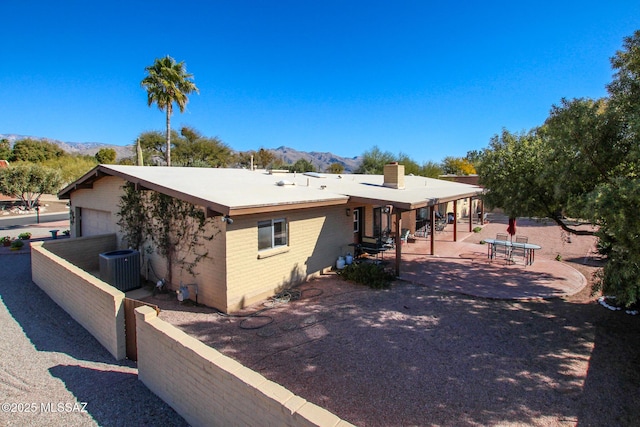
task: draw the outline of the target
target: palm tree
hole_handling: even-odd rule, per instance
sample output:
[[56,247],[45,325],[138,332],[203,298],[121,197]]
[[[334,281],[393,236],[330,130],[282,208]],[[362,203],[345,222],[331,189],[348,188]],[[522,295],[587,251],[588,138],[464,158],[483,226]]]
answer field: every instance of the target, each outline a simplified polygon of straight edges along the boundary
[[188,95],[194,92],[199,93],[199,90],[191,79],[194,78],[192,74],[187,73],[184,62],[177,63],[173,58],[167,55],[165,58],[157,58],[152,65],[145,68],[147,75],[141,82],[141,86],[147,90],[148,100],[148,107],[155,103],[161,111],[166,110],[166,138],[167,142],[166,153],[167,166],[171,166],[171,152],[170,148],[171,140],[171,131],[170,120],[173,110],[173,102],[177,104],[181,113],[183,112],[188,101]]

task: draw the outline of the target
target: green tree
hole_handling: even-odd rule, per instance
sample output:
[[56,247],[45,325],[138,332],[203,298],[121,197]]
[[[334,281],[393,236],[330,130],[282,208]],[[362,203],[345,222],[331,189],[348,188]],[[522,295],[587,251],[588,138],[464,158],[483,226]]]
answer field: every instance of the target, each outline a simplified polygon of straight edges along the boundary
[[553,190],[554,196],[561,204],[565,214],[576,217],[589,218],[589,212],[585,213],[585,204],[589,197],[589,193],[598,185],[623,174],[626,167],[622,161],[626,156],[630,146],[619,139],[624,127],[614,110],[608,108],[608,100],[575,99],[570,101],[563,99],[561,105],[553,106],[549,117],[542,128],[541,133],[547,142],[545,149],[547,166],[541,177],[555,184]]
[[175,144],[174,155],[174,164],[185,166],[225,167],[231,162],[231,151],[227,145],[217,138],[207,138],[201,135],[197,130],[184,126],[181,130],[182,139]]
[[432,178],[437,178],[444,173],[442,168],[440,164],[432,161],[429,161],[424,163],[421,167],[419,175]]
[[329,165],[326,170],[327,173],[336,174],[341,174],[343,173],[345,169],[343,164],[335,162]]
[[362,160],[355,173],[360,174],[375,174],[380,175],[384,173],[384,165],[391,162],[395,161],[393,154],[387,151],[383,152],[375,145],[371,150],[364,152]]
[[305,159],[298,159],[293,165],[288,168],[290,172],[296,172],[300,173],[309,172],[315,172],[316,170],[312,163]]
[[23,204],[26,209],[30,210],[36,207],[42,194],[57,193],[61,184],[61,177],[59,171],[54,169],[48,168],[38,164],[21,163],[17,165],[13,165],[7,168],[0,169],[0,193],[18,198]]
[[[161,132],[157,131],[148,131],[140,134],[137,140],[139,142],[143,155],[143,163],[149,165],[167,164],[166,139],[165,135]],[[171,132],[171,141],[176,142],[181,138],[179,134],[173,130]]]
[[30,138],[25,138],[15,142],[10,160],[13,161],[40,162],[64,156],[65,152],[57,144],[42,140],[37,140]]
[[253,152],[254,158],[254,165],[261,167],[266,169],[275,162],[277,161],[275,154],[269,150],[262,148],[260,148],[257,152]]
[[552,218],[566,227],[562,221],[562,205],[555,199],[553,190],[555,183],[544,178],[544,171],[547,166],[545,153],[546,147],[545,141],[540,136],[537,129],[527,133],[513,134],[506,130],[492,138],[488,147],[482,153],[478,171],[480,183],[489,190],[484,197],[485,201],[489,206],[503,208],[510,217],[526,216],[547,217]]
[[95,156],[75,154],[69,154],[62,157],[52,159],[42,162],[41,164],[46,167],[60,171],[63,186],[67,185],[81,177],[97,165],[97,162]]
[[115,164],[117,154],[114,148],[101,148],[95,155],[96,161],[100,164]]
[[399,164],[404,165],[406,175],[422,175],[422,171],[420,165],[407,154],[400,152],[396,160]]
[[637,207],[640,203],[640,31],[636,31],[631,37],[626,37],[623,42],[623,49],[617,52],[611,60],[615,73],[613,81],[607,86],[610,96],[608,105],[609,117],[614,116],[619,123],[617,137],[611,141],[613,153],[606,153],[618,158],[618,163],[613,174],[598,184],[593,192],[587,205],[600,227],[598,233],[600,250],[607,256],[607,262],[599,275],[595,290],[601,290],[607,295],[614,295],[620,301],[628,306],[640,300],[640,213]]
[[167,166],[171,166],[171,126],[170,121],[173,110],[174,103],[178,106],[180,113],[184,112],[188,99],[188,95],[194,92],[199,93],[199,90],[192,81],[193,75],[187,72],[184,62],[177,63],[174,59],[167,55],[165,58],[157,58],[152,65],[145,68],[147,75],[141,82],[141,86],[146,89],[148,104],[150,106],[155,103],[161,111],[166,111],[166,156]]
[[2,138],[4,139],[0,139],[0,159],[7,160],[11,157],[12,153],[10,143],[8,139]]

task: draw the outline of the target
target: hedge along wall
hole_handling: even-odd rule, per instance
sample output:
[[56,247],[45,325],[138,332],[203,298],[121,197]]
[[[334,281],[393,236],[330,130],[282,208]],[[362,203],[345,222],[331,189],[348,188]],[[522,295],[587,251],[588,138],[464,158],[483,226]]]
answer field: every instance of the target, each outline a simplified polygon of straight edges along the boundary
[[[59,252],[71,251],[64,244],[71,246],[75,245],[80,239],[65,239],[60,241],[38,242],[31,242],[32,280],[75,320],[94,336],[117,360],[125,359],[126,355],[124,304],[125,294],[92,275],[58,255],[47,249],[50,243],[55,243],[55,248]],[[90,251],[91,241],[87,237],[81,244],[73,248],[73,252],[80,254],[84,251]],[[98,236],[97,242],[101,241],[102,236]]]
[[336,426],[345,427],[351,425],[325,409],[307,401],[210,347],[157,317],[156,311],[149,307],[138,307],[136,311],[137,344],[138,352],[138,377],[147,387],[178,412],[192,426],[262,425],[289,426]]

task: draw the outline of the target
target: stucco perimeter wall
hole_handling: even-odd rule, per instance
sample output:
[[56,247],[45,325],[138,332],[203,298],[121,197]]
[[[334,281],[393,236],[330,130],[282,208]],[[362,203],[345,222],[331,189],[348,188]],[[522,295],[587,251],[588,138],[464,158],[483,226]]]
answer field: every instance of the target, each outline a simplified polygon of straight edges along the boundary
[[[354,249],[347,245],[353,242],[353,216],[346,214],[346,206],[314,208],[277,212],[267,214],[240,216],[234,218],[234,223],[226,227],[227,276],[227,294],[228,302],[227,311],[233,312],[275,294],[280,290],[302,282],[325,271],[335,265],[337,258]],[[286,218],[288,226],[288,247],[258,251],[258,221],[280,218]]]
[[118,360],[124,359],[126,355],[125,327],[123,303],[125,294],[50,251],[43,242],[31,242],[32,280],[74,319],[88,331]]
[[149,307],[136,308],[136,318],[138,361],[138,377],[147,387],[178,412],[192,426],[262,425],[287,426],[338,426],[343,427],[351,425],[328,411],[299,397],[283,387],[267,379],[158,318],[156,312]]

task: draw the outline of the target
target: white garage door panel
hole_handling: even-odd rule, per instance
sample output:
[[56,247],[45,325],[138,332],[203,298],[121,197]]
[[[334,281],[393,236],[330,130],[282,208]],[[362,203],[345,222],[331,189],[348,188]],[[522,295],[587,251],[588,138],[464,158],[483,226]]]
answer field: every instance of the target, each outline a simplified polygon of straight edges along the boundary
[[82,228],[81,232],[82,236],[91,236],[111,233],[115,233],[114,225],[111,221],[111,212],[82,208]]

